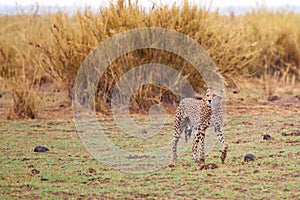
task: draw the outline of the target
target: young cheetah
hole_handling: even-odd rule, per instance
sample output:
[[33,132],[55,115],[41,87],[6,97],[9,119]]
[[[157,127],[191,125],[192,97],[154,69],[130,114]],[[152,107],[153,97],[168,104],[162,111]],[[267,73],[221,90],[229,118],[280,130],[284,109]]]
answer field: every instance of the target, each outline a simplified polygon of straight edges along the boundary
[[[177,160],[177,144],[179,140],[180,136],[183,131],[185,132],[185,141],[187,142],[191,135],[191,133],[194,129],[195,131],[192,151],[192,155],[195,162],[200,162],[205,163],[204,141],[205,137],[205,130],[209,127],[214,127],[214,131],[216,134],[219,140],[223,145],[223,149],[221,157],[222,163],[224,163],[227,154],[228,146],[226,143],[222,133],[223,117],[222,92],[224,92],[222,89],[218,94],[208,89],[206,93],[206,97],[200,100],[191,98],[183,99],[178,106],[176,111],[175,122],[174,126],[175,130],[173,145],[173,161],[176,162]],[[200,147],[199,158],[197,155],[197,149],[200,141]]]

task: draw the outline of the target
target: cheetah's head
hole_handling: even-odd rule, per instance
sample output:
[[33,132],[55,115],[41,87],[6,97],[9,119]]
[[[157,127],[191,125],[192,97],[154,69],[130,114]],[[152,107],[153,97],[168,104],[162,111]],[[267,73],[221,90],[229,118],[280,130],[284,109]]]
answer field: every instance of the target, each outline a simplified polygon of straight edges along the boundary
[[208,89],[207,88],[206,95],[205,99],[207,104],[210,105],[211,105],[213,101],[218,101],[218,100],[220,101],[221,100],[224,93],[224,89],[218,90],[217,91]]

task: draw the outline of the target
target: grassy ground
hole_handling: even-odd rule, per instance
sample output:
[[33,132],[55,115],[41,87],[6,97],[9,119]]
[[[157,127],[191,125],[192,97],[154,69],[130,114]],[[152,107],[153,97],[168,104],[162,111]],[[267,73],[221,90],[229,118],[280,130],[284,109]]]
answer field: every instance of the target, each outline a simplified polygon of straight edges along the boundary
[[[79,198],[89,199],[225,199],[300,199],[300,137],[293,133],[300,133],[300,87],[299,83],[300,67],[300,31],[299,27],[300,15],[281,11],[272,13],[264,9],[260,9],[242,16],[226,16],[201,8],[199,9],[186,3],[182,7],[174,6],[155,7],[148,13],[137,5],[126,6],[120,5],[101,9],[97,14],[87,10],[72,17],[62,13],[39,15],[34,14],[28,15],[0,16],[0,95],[0,173],[0,199],[58,199]],[[117,33],[143,27],[160,27],[178,31],[189,36],[203,46],[215,62],[226,83],[227,94],[236,93],[234,98],[228,95],[226,123],[223,130],[230,148],[226,164],[222,165],[219,158],[221,146],[217,145],[207,157],[207,163],[215,163],[219,168],[202,170],[200,166],[193,163],[189,152],[180,157],[177,167],[167,166],[160,170],[141,174],[125,173],[108,167],[95,159],[84,146],[77,133],[72,118],[72,108],[70,104],[70,96],[74,78],[84,58],[99,44]],[[172,54],[156,50],[147,49],[128,53],[112,64],[110,70],[106,71],[99,84],[100,91],[98,97],[109,97],[118,79],[132,67],[147,63],[158,63],[173,67],[185,76],[194,88],[203,89],[203,82],[198,73],[190,64]],[[106,136],[121,148],[133,151],[148,151],[164,145],[172,140],[172,126],[174,116],[169,116],[163,130],[145,143],[121,133],[113,122],[113,118],[99,114],[99,120],[105,123]],[[150,90],[135,95],[132,99],[142,104],[156,90]],[[44,153],[34,153],[33,148],[38,145],[46,145],[51,151]],[[98,110],[106,113],[108,99],[97,102]],[[243,157],[249,153],[255,154],[256,158],[253,162],[243,162]],[[135,122],[145,123],[145,116],[135,114]],[[262,134],[270,134],[273,139],[267,141],[262,139]],[[26,116],[35,120],[19,120]],[[6,116],[10,116],[14,121],[6,120]],[[12,108],[9,115],[9,106],[13,101]],[[249,86],[244,88],[243,81]],[[168,97],[170,103],[172,98]]]
[[[220,145],[215,146],[214,150],[208,155],[206,163],[215,163],[219,168],[214,169],[200,170],[199,166],[193,163],[189,154],[180,157],[177,167],[166,167],[157,171],[141,174],[126,173],[109,168],[93,158],[81,142],[71,119],[42,119],[18,121],[9,121],[2,119],[0,123],[1,162],[0,181],[0,194],[2,199],[37,198],[63,199],[68,198],[124,199],[143,198],[156,199],[168,198],[175,199],[227,199],[231,198],[240,199],[295,199],[300,198],[300,186],[299,182],[300,172],[300,136],[283,136],[282,133],[292,133],[300,130],[300,120],[299,104],[295,106],[285,106],[269,103],[263,103],[247,104],[242,101],[238,103],[232,100],[227,105],[227,118],[224,132],[230,147],[226,164],[222,165],[219,156]],[[158,143],[172,139],[171,123],[167,123],[166,129],[159,137],[155,137],[151,142]],[[34,153],[33,148],[37,145],[44,145],[51,149],[48,153]],[[110,129],[110,136],[117,143],[121,141],[120,132]],[[248,152],[256,155],[256,161],[244,163],[243,158]],[[267,141],[262,139],[262,134],[270,134],[274,140]],[[99,120],[107,120],[107,126],[112,127],[111,118],[102,118]],[[131,149],[135,149],[123,143],[119,146]],[[136,116],[137,121],[144,119],[140,116]],[[172,116],[167,120],[172,121]]]

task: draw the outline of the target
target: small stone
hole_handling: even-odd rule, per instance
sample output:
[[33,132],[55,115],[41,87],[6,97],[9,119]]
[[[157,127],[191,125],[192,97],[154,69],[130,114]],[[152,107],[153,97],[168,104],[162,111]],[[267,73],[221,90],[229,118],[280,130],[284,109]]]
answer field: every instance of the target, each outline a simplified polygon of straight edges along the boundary
[[272,138],[269,134],[265,134],[264,136],[263,134],[263,140],[271,140]]
[[268,97],[268,101],[274,101],[279,100],[279,98],[276,94],[275,96],[270,96]]
[[217,165],[213,163],[209,163],[209,164],[202,165],[201,167],[197,168],[197,170],[201,170],[214,169],[218,168],[218,166]]
[[96,173],[96,170],[90,167],[88,170],[89,170],[89,173]]
[[291,135],[294,136],[300,136],[300,130],[293,130],[295,131],[291,132]]
[[284,125],[287,126],[294,126],[294,123],[290,122],[285,122]]
[[32,168],[31,173],[35,175],[40,173],[40,171],[36,169],[33,169]]
[[31,168],[35,167],[31,164],[27,165],[27,168]]
[[41,181],[48,181],[50,179],[42,177],[41,176]]
[[247,154],[244,158],[244,162],[253,161],[255,160],[255,156],[252,154]]
[[290,133],[283,132],[282,135],[283,136],[300,136],[300,131],[299,130],[295,130]]
[[50,150],[46,147],[44,146],[37,146],[34,148],[34,152],[45,152]]
[[281,136],[282,135],[283,136],[287,136],[287,133],[286,132],[282,132]]
[[169,164],[168,167],[171,168],[175,168],[175,164],[171,163],[173,164]]
[[259,172],[259,170],[254,170],[253,173],[255,174]]

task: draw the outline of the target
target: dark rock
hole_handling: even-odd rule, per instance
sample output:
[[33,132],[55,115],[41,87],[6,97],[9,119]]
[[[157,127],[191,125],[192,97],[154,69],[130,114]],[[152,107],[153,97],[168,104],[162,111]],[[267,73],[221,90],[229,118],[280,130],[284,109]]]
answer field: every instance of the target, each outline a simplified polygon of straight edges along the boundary
[[34,152],[45,152],[50,150],[46,147],[44,146],[37,146],[34,148]]
[[244,162],[253,161],[255,160],[255,156],[252,154],[247,154],[244,158]]
[[272,138],[269,134],[265,134],[264,136],[263,134],[263,140],[271,140]]

